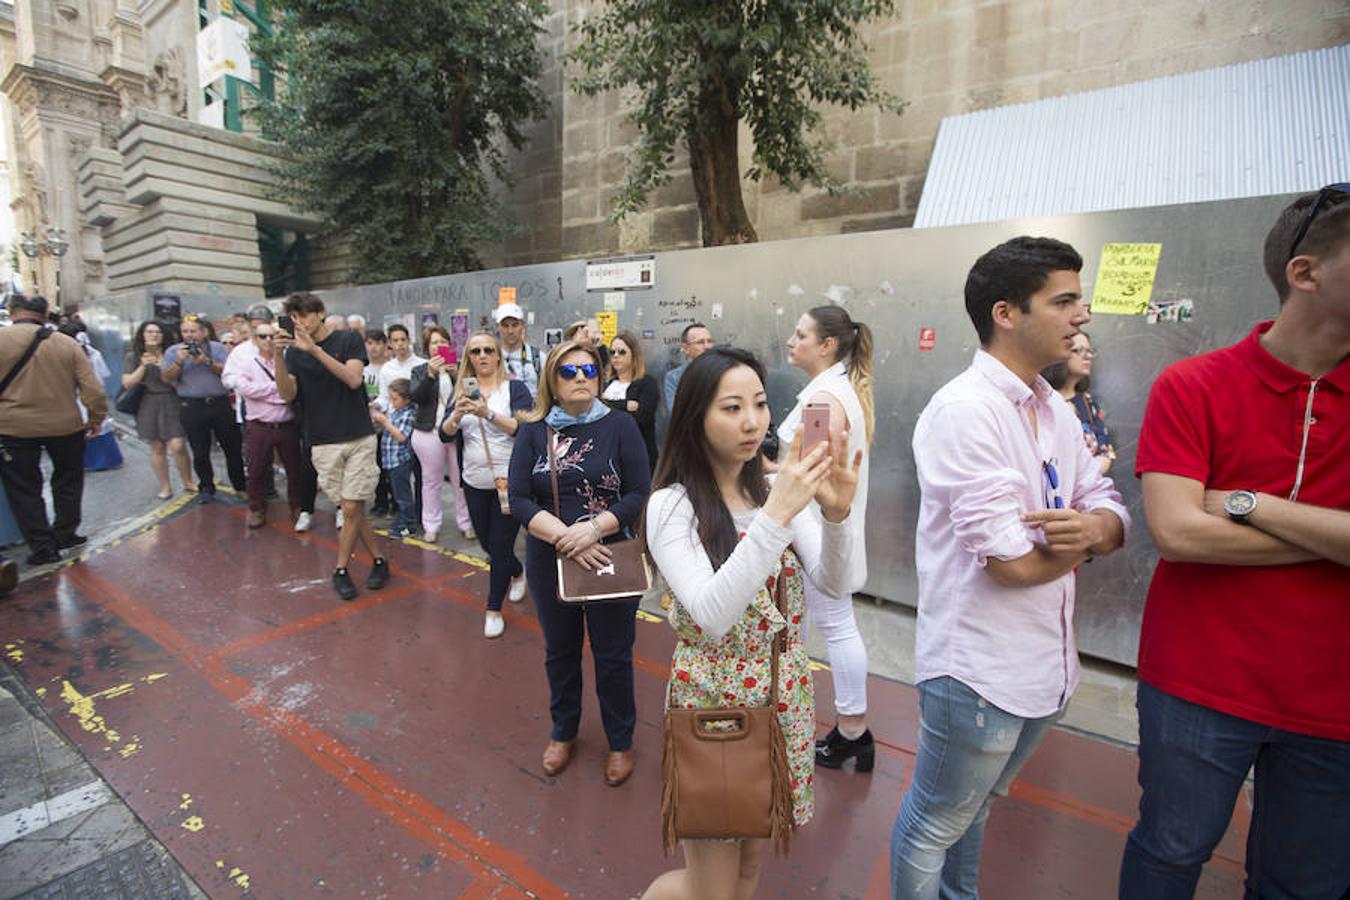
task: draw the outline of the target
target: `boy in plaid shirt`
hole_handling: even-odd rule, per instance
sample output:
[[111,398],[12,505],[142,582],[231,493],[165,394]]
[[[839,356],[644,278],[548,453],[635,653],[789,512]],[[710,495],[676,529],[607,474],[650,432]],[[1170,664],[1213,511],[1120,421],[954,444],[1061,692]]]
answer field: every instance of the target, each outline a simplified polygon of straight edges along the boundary
[[379,465],[389,476],[391,489],[398,511],[398,517],[391,527],[391,535],[402,538],[413,534],[416,527],[413,491],[413,470],[410,438],[413,428],[415,409],[411,399],[411,387],[409,379],[395,379],[387,386],[391,410],[387,413],[372,408],[372,419],[382,430],[379,436]]

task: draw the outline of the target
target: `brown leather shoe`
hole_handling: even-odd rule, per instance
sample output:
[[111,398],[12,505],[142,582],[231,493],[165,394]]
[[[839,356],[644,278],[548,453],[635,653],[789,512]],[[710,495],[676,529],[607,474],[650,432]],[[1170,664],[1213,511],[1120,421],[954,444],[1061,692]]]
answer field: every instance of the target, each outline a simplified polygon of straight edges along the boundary
[[633,751],[612,751],[608,753],[605,769],[605,781],[609,786],[616,787],[624,783],[631,776],[633,769]]
[[565,769],[570,762],[573,748],[575,741],[555,741],[551,740],[544,751],[542,763],[545,773],[550,776],[555,776]]
[[261,510],[249,510],[247,521],[247,527],[251,529],[261,528],[265,524],[266,518],[265,512]]

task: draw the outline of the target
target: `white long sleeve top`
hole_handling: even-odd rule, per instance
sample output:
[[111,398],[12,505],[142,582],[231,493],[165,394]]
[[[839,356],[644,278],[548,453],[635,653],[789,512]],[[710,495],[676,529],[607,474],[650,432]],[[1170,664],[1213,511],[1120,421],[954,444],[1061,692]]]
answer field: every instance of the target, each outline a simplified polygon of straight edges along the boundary
[[839,602],[850,602],[848,587],[850,583],[852,531],[849,520],[832,524],[805,511],[795,517],[787,529],[760,510],[734,517],[744,535],[723,565],[715,570],[698,536],[696,518],[683,486],[675,485],[652,493],[645,513],[648,550],[678,602],[712,639],[720,639],[732,629],[770,576],[789,543],[793,544],[807,576],[827,596],[844,598]]

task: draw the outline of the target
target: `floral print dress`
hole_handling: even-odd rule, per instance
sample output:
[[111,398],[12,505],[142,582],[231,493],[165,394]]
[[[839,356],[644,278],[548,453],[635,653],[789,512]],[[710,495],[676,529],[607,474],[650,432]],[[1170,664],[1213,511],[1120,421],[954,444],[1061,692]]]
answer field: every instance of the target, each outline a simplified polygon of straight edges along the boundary
[[[759,707],[769,703],[772,641],[777,633],[787,628],[786,651],[780,654],[778,714],[785,738],[792,787],[794,822],[799,827],[809,821],[813,812],[813,775],[815,724],[812,674],[800,635],[804,606],[802,566],[791,546],[781,554],[779,563],[731,631],[716,641],[705,634],[675,597],[668,619],[678,638],[672,661],[669,702],[675,708]],[[786,578],[782,615],[775,606],[777,578]],[[737,528],[744,528],[750,519],[737,515]]]

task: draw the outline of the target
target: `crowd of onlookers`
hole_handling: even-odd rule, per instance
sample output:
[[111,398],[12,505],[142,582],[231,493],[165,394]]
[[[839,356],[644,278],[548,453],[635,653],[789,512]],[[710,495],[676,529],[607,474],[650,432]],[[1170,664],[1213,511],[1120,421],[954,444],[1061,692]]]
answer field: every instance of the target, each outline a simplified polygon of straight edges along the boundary
[[[813,815],[815,766],[871,771],[877,750],[867,723],[867,659],[850,600],[867,578],[866,509],[875,418],[871,329],[836,304],[805,311],[787,342],[788,358],[808,379],[771,441],[764,365],[749,351],[717,346],[705,325],[691,324],[681,336],[686,362],[656,383],[631,332],[605,340],[595,320],[576,322],[547,354],[526,342],[524,310],[512,303],[495,309],[496,330],[473,333],[459,346],[442,327],[367,329],[360,317],[330,316],[316,294],[291,294],[279,315],[262,305],[242,316],[229,349],[199,317],[140,325],[124,367],[124,390],[138,388],[136,420],[166,497],[173,454],[182,482],[207,502],[215,495],[212,445],[222,448],[231,483],[249,496],[249,528],[266,524],[274,460],[282,462],[294,530],[309,529],[318,488],[338,507],[340,536],[331,585],[344,601],[359,595],[350,564],[369,557],[365,588],[378,591],[392,578],[370,518],[388,512],[393,536],[438,540],[447,481],[457,527],[489,556],[484,637],[504,633],[503,603],[531,597],[543,634],[551,730],[540,765],[552,777],[570,766],[582,721],[582,655],[589,644],[606,746],[604,781],[617,788],[633,773],[635,596],[608,603],[560,603],[563,565],[612,575],[622,539],[637,538],[664,579],[676,642],[666,702],[674,709],[773,706],[787,827],[802,827]],[[1145,608],[1139,658],[1140,816],[1127,840],[1120,880],[1121,898],[1190,898],[1251,771],[1256,789],[1246,863],[1250,896],[1342,899],[1350,883],[1350,679],[1346,673],[1350,551],[1350,185],[1334,185],[1289,204],[1268,234],[1263,261],[1281,310],[1240,343],[1173,364],[1153,384],[1135,455],[1149,528],[1160,555]],[[915,423],[912,442],[921,497],[913,556],[919,584],[915,663],[921,727],[912,776],[891,837],[891,893],[898,898],[976,898],[986,817],[1065,709],[1079,678],[1073,622],[1077,570],[1124,546],[1132,521],[1109,474],[1116,447],[1088,384],[1094,359],[1076,249],[1052,238],[1017,237],[987,251],[968,271],[964,303],[980,345],[969,367],[935,392]],[[78,544],[80,453],[101,430],[108,408],[84,343],[40,326],[46,302],[18,297],[16,322],[40,325],[0,333],[0,473],[36,563]],[[767,842],[762,834],[680,834],[671,819],[664,834],[684,838],[685,867],[655,879],[644,898],[746,898],[753,894]],[[818,739],[803,619],[825,636],[835,694],[834,728]],[[51,455],[57,520],[47,525],[37,457]],[[656,412],[664,405],[670,418],[663,445],[655,444]],[[515,552],[520,528],[526,529],[524,561]]]

